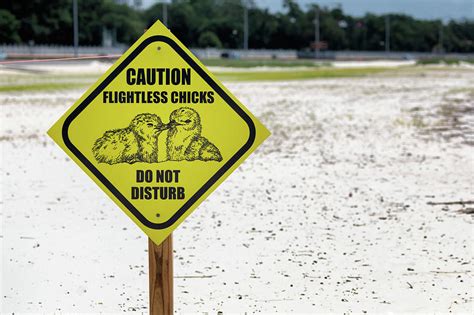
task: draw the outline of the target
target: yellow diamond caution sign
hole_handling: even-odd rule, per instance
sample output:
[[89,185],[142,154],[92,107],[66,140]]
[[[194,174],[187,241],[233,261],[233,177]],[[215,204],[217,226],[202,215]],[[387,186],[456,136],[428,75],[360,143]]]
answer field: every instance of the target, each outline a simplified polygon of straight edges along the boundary
[[117,204],[155,243],[159,244],[269,135],[268,131],[201,63],[162,23],[156,22],[54,125],[48,132],[53,139]]

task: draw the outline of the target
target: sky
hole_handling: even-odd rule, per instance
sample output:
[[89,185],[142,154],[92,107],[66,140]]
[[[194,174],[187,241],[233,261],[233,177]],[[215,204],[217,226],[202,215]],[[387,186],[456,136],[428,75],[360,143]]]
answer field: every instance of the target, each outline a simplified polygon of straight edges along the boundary
[[[301,7],[306,8],[309,4],[316,3],[321,5],[330,7],[335,6],[339,3],[346,13],[356,16],[361,16],[368,12],[380,14],[389,13],[402,13],[414,16],[414,17],[424,19],[441,19],[445,20],[454,19],[474,19],[474,0],[297,0]],[[283,11],[282,0],[254,0],[258,7],[268,8],[272,12]],[[143,0],[144,6],[149,6],[158,1],[156,0]]]
[[[352,15],[359,16],[363,15],[368,12],[380,14],[387,13],[403,13],[423,19],[458,19],[465,18],[474,19],[474,0],[334,0],[297,0],[301,7],[306,7],[310,4],[315,3],[331,7],[340,4],[344,11]],[[278,0],[255,0],[259,6],[268,8],[272,11],[277,11],[282,9],[282,1]]]

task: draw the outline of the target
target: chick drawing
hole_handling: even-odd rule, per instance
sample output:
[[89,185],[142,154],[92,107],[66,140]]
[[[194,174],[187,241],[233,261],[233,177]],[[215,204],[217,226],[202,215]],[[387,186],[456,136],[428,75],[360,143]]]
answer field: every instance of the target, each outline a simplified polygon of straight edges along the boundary
[[106,131],[103,136],[96,140],[93,146],[92,150],[96,160],[100,163],[114,164],[121,163],[127,163],[131,164],[137,162],[155,163],[158,162],[158,135],[169,126],[162,123],[160,117],[154,114],[147,113],[143,113],[138,115],[133,119],[128,127],[121,129],[117,129]]
[[202,127],[199,114],[194,109],[187,107],[183,107],[173,111],[170,116],[169,129],[167,137],[167,159],[171,161],[192,161],[196,160],[207,161],[222,161],[222,157],[218,148],[206,138],[201,135]]

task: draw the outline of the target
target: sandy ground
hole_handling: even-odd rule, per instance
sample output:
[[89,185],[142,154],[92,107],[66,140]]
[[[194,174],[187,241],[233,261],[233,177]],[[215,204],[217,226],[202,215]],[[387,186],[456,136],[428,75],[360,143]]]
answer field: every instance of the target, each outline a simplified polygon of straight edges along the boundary
[[[397,68],[417,65],[415,60],[393,61],[395,60],[378,60],[376,61],[337,61],[329,62],[331,61],[316,62],[314,66],[321,67],[329,67],[350,69],[351,68]],[[261,66],[248,68],[228,67],[216,67],[209,67],[210,70],[214,72],[245,72],[249,71],[256,72],[270,72],[293,71],[298,71],[311,70],[315,68],[313,67],[304,66],[298,67],[289,67],[267,66]]]
[[110,61],[91,61],[79,60],[57,61],[52,61],[44,60],[34,63],[18,61],[14,64],[10,64],[0,65],[0,74],[22,74],[17,70],[27,70],[30,72],[35,72],[53,74],[89,74],[94,73],[101,74],[105,72],[115,60],[111,59]]
[[[101,74],[107,70],[111,65],[111,61],[66,61],[31,63],[20,63],[12,65],[0,65],[0,75],[15,75],[22,74],[21,70],[25,70],[42,73],[55,74]],[[327,61],[316,63],[315,66],[331,67],[338,68],[397,68],[417,65],[415,60],[377,60],[375,61],[337,61],[331,62]],[[246,67],[224,67],[214,66],[208,68],[213,72],[246,72],[250,71],[255,72],[268,72],[297,71],[312,70],[314,67],[303,66],[299,67],[259,66],[250,68]],[[474,69],[473,65],[466,63],[462,63],[457,67],[469,68]]]
[[[283,312],[315,313],[320,312],[443,312],[470,313],[474,312],[473,289],[473,204],[460,204],[456,202],[473,200],[474,71],[465,69],[415,70],[363,78],[319,80],[294,82],[227,84],[230,88],[274,134],[175,232],[175,309],[179,312]],[[44,133],[84,90],[0,94],[2,125],[1,133],[2,229],[2,276],[1,280],[2,312],[97,312],[148,311],[147,238]],[[438,202],[455,202],[451,205],[432,205]]]

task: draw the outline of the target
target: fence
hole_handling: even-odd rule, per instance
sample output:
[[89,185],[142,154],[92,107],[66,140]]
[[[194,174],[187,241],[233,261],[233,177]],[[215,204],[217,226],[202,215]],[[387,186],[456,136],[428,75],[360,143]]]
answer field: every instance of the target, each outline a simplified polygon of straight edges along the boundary
[[[0,44],[0,53],[6,54],[10,58],[18,58],[31,56],[38,57],[49,57],[70,56],[74,55],[75,51],[73,46],[45,45],[20,45]],[[124,46],[112,47],[90,46],[80,46],[78,49],[78,54],[83,56],[92,55],[111,55],[122,54],[128,47]]]
[[297,59],[297,50],[285,50],[255,49],[244,50],[238,49],[226,49],[204,48],[191,48],[191,50],[198,58],[202,59],[206,59],[226,57],[230,58],[253,59]]
[[[455,53],[443,54],[439,54],[424,52],[395,52],[373,51],[319,51],[319,58],[330,60],[372,60],[383,59],[402,60],[423,59],[435,57],[453,58],[460,59],[474,59],[474,53],[465,54]],[[220,58],[224,57],[229,58],[252,59],[285,59],[308,58],[314,58],[314,52],[308,51],[287,50],[251,49],[247,50],[233,49],[197,48],[191,48],[191,51],[200,59]],[[9,58],[23,58],[28,57],[43,58],[74,55],[74,47],[70,46],[42,45],[16,45],[0,44],[0,55]],[[125,46],[111,47],[93,46],[79,46],[78,51],[79,55],[85,56],[90,55],[120,55],[129,47]]]
[[[379,60],[383,59],[388,60],[418,60],[427,59],[435,57],[440,57],[450,59],[450,58],[463,60],[474,59],[474,53],[446,53],[416,52],[396,52],[374,51],[320,51],[318,57],[319,59],[336,60]],[[298,58],[314,58],[314,51],[300,51],[296,54]]]
[[[268,59],[272,58],[285,59],[295,59],[297,56],[297,50],[232,50],[228,50],[209,48],[203,49],[199,48],[191,49],[199,58],[205,59],[214,58],[221,58],[225,53],[231,58],[258,59]],[[44,45],[16,45],[0,44],[0,53],[4,53],[10,58],[16,58],[25,56],[46,57],[69,56],[74,55],[74,47],[70,46]],[[88,46],[80,46],[78,49],[78,55],[111,55],[122,54],[128,47],[124,46],[114,47]]]

